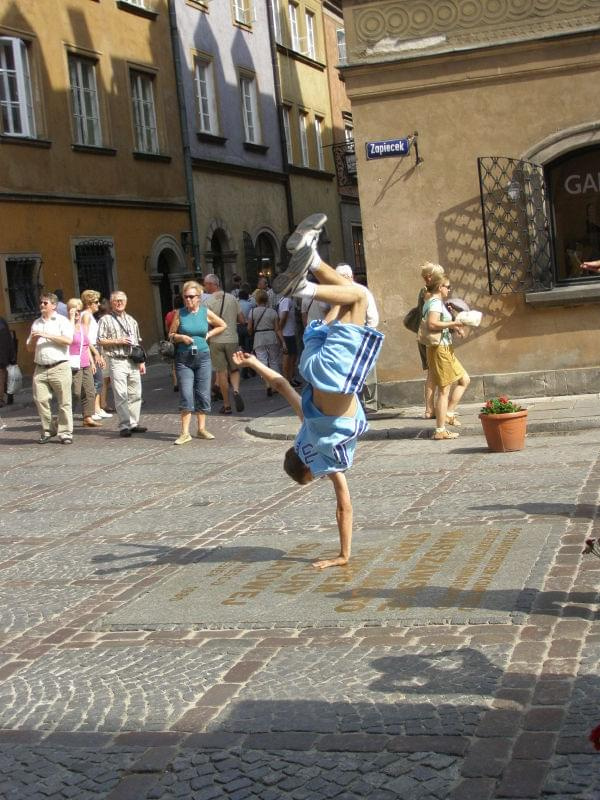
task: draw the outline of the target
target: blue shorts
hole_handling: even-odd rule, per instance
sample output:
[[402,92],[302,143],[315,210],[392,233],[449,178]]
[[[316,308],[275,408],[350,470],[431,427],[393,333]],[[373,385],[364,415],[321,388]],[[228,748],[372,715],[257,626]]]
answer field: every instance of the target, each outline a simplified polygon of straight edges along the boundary
[[336,322],[329,324],[314,319],[306,328],[303,339],[304,347],[299,366],[299,372],[306,381],[314,387],[324,392],[348,394],[359,393],[362,389],[367,376],[374,365],[381,349],[384,337],[382,333],[370,327]]
[[312,387],[308,384],[302,392],[302,407],[304,420],[295,440],[294,449],[304,464],[309,467],[312,474],[316,477],[347,470],[352,466],[355,449],[358,437],[367,430],[368,426],[363,409],[357,398],[357,408],[353,417],[334,417],[323,414],[314,404],[312,398]]

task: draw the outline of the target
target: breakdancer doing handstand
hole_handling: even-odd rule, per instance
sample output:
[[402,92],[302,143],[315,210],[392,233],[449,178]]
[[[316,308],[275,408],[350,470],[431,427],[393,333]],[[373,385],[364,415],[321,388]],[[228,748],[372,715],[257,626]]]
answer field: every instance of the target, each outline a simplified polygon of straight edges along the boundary
[[[286,296],[314,298],[332,306],[324,321],[311,321],[303,334],[304,347],[299,366],[300,373],[307,383],[300,396],[283,376],[262,364],[252,355],[240,352],[233,356],[239,366],[250,367],[287,400],[302,422],[294,444],[285,454],[284,471],[301,485],[326,475],[333,483],[336,497],[336,516],[340,541],[340,554],[335,558],[316,561],[313,566],[319,569],[348,564],[351,552],[353,510],[345,473],[351,466],[357,439],[369,428],[358,395],[381,349],[383,334],[364,325],[368,298],[363,287],[349,282],[321,260],[316,249],[320,231],[326,220],[324,214],[314,214],[303,221],[289,239],[287,245],[292,254],[289,267],[274,279],[273,288],[276,293]],[[319,283],[307,281],[309,268]]]

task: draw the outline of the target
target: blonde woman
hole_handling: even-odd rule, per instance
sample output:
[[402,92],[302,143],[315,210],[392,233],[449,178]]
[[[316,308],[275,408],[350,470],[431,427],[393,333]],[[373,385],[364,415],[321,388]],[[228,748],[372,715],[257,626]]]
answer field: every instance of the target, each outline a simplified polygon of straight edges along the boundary
[[97,352],[91,344],[87,330],[81,320],[82,301],[78,298],[70,298],[66,304],[69,319],[75,328],[72,342],[69,348],[69,356],[72,372],[72,390],[73,400],[81,403],[83,419],[83,426],[88,427],[101,427],[101,423],[93,419],[95,408],[94,404],[95,396],[94,384],[95,356]]
[[[427,420],[435,418],[435,386],[428,368],[426,346],[419,343],[417,343],[423,370],[427,371],[424,391],[425,409],[424,416]],[[421,318],[423,315],[423,306],[426,300],[430,298],[430,288],[432,280],[444,275],[444,269],[441,265],[430,262],[426,262],[421,267],[421,276],[424,282],[425,286],[420,289],[417,300],[417,305]]]
[[448,277],[443,273],[432,277],[429,284],[430,296],[423,305],[422,319],[427,320],[429,332],[441,332],[441,343],[436,346],[427,346],[427,359],[428,373],[434,386],[437,390],[437,398],[435,403],[436,429],[432,437],[436,440],[453,439],[458,437],[458,433],[447,431],[446,424],[460,428],[460,423],[456,418],[456,408],[470,382],[468,374],[456,357],[452,345],[452,330],[462,337],[463,326],[454,320],[446,305],[451,289]]
[[206,440],[214,439],[214,435],[206,430],[206,414],[211,408],[211,358],[207,340],[223,332],[227,326],[223,319],[201,304],[202,288],[197,281],[189,281],[184,284],[182,292],[184,308],[176,310],[169,329],[169,337],[175,346],[175,366],[179,391],[179,408],[181,416],[181,433],[173,444],[182,445],[191,441],[192,437],[189,431],[192,413],[197,414],[197,437]]
[[93,418],[96,422],[106,418],[111,418],[112,414],[105,411],[101,405],[101,397],[103,386],[103,372],[106,368],[106,363],[98,348],[97,341],[99,325],[95,315],[98,311],[101,297],[100,293],[94,290],[84,290],[81,295],[82,308],[80,318],[88,337],[90,345],[94,348],[95,356],[94,360],[95,366],[94,374],[95,404]]

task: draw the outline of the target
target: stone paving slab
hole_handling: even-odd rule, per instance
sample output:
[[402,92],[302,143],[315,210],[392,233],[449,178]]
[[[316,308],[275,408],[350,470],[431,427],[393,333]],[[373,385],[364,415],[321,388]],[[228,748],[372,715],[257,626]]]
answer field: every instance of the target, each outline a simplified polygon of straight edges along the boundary
[[166,731],[196,700],[199,694],[213,686],[240,656],[252,646],[251,642],[236,640],[217,644],[210,642],[199,648],[179,648],[163,646],[157,652],[150,648],[130,647],[60,650],[47,653],[0,684],[0,728],[45,731]]
[[310,563],[328,551],[322,539],[306,534],[238,536],[233,546],[217,547],[191,563],[135,601],[110,616],[110,624],[181,624],[237,626],[260,623],[287,625],[300,618],[313,624],[400,623],[412,620],[432,622],[507,622],[524,612],[541,583],[560,534],[560,525],[533,522],[526,524],[517,523],[486,528],[484,536],[480,526],[461,525],[443,532],[420,527],[394,531],[364,530],[356,538],[353,560],[346,569],[330,573],[310,570]]

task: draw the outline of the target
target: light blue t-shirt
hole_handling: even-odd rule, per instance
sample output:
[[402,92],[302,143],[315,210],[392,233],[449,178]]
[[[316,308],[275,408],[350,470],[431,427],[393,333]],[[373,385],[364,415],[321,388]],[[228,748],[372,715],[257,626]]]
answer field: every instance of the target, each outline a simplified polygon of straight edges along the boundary
[[[423,311],[422,318],[425,319],[430,311],[438,312],[441,314],[440,321],[443,322],[449,322],[453,319],[451,314],[441,299],[432,297],[425,302],[423,306]],[[440,345],[450,346],[452,343],[452,336],[449,329],[445,328],[442,332],[440,343]]]

